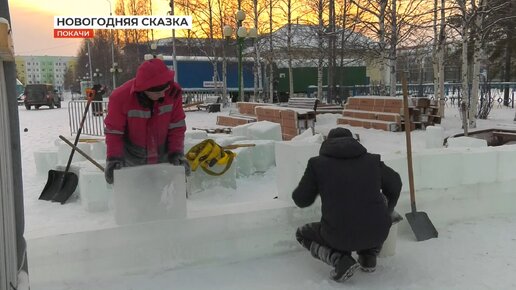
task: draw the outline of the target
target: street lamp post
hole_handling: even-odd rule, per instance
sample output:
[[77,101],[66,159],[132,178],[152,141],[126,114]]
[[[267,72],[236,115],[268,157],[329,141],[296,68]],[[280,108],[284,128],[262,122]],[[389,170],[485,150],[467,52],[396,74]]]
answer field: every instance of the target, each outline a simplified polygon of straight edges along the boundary
[[95,83],[98,84],[100,83],[100,78],[102,77],[102,73],[99,72],[101,71],[97,68],[95,71],[95,74],[94,72],[93,76],[95,79]]
[[117,62],[113,62],[113,66],[110,69],[110,71],[113,75],[113,89],[117,88],[116,87],[116,76],[117,74],[122,72],[122,69],[118,67],[118,63]]
[[[176,57],[176,40],[175,29],[172,29],[172,50],[173,64],[173,68],[175,73],[174,76],[174,81],[177,82],[178,78],[177,55]],[[168,15],[175,15],[174,8],[174,0],[170,0],[170,1],[169,5],[171,9],[168,13],[170,14]]]
[[162,54],[158,54],[157,52],[159,41],[162,39],[158,40],[156,41],[158,42],[154,42],[150,45],[151,53],[149,54],[145,54],[144,56],[144,60],[149,60],[153,58],[157,58],[163,60],[164,58]]
[[[237,81],[239,94],[238,101],[243,101],[243,71],[242,73],[243,67],[242,59],[243,49],[243,45],[245,38],[249,37],[250,38],[257,38],[257,28],[251,28],[248,32],[246,27],[242,26],[242,23],[245,19],[245,12],[239,9],[236,14],[237,26],[236,35],[237,39],[238,51],[238,79]],[[224,37],[229,38],[233,34],[233,30],[231,26],[225,25],[223,31]]]
[[88,60],[89,72],[90,80],[92,83],[92,81],[91,77],[93,76],[92,67],[91,56],[90,45],[90,41],[89,39],[85,42],[87,42],[87,46]]
[[[115,60],[114,45],[114,41],[113,32],[110,28],[111,45],[111,49],[112,67],[114,68],[116,63]],[[116,75],[117,74],[113,73],[113,78],[112,80],[113,84],[113,89],[117,88],[116,87]],[[109,0],[105,0],[109,3],[110,15],[111,16],[112,16],[111,1]]]

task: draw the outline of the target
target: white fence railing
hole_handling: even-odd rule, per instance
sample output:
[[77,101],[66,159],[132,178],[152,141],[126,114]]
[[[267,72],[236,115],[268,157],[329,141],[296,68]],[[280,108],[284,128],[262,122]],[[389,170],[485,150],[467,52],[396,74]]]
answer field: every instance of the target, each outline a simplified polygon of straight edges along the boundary
[[[107,101],[92,101],[85,120],[82,131],[81,130],[81,135],[100,136],[104,136],[104,119],[107,113]],[[68,108],[70,131],[72,135],[78,132],[83,115],[84,114],[87,102],[86,100],[73,100],[68,103]]]

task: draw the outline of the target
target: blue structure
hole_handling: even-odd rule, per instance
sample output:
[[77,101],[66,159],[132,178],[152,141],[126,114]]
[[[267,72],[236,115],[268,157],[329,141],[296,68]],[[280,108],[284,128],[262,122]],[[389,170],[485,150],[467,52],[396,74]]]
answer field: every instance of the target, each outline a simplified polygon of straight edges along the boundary
[[[196,56],[191,57],[177,56],[177,72],[178,82],[182,87],[187,89],[210,88],[214,88],[213,79],[213,65],[208,57]],[[228,91],[233,92],[238,91],[238,62],[236,58],[227,58],[227,85]],[[243,85],[244,91],[252,91],[254,88],[253,67],[254,63],[251,59],[243,61],[243,67],[242,71],[243,75]],[[222,59],[220,58],[217,64],[219,87],[222,88]],[[170,69],[173,69],[173,60],[171,56],[165,56],[164,61]]]
[[25,88],[23,84],[17,79],[16,80],[16,97],[17,97],[24,92],[24,88]]

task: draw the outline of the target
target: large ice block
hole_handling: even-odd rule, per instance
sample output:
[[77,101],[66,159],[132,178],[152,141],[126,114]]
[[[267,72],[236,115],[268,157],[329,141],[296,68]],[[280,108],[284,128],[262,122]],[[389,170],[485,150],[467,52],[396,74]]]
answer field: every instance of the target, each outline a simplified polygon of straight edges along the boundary
[[188,139],[206,139],[208,135],[206,131],[200,130],[187,130],[185,133],[185,138]]
[[255,172],[255,169],[253,163],[252,155],[251,151],[252,149],[248,147],[241,147],[243,148],[239,148],[232,150],[236,155],[234,162],[236,166],[236,172],[237,178],[243,177],[247,177]]
[[421,177],[416,182],[418,188],[446,188],[458,186],[462,183],[462,170],[463,158],[462,154],[458,151],[447,149],[428,149],[417,153],[414,156],[419,159],[421,170]]
[[58,163],[58,153],[55,151],[35,151],[34,154],[34,158],[37,174],[40,176],[47,176],[49,170],[54,169]]
[[105,142],[96,142],[91,144],[91,153],[90,157],[91,157],[97,161],[105,161],[106,157],[106,146]]
[[[385,154],[381,155],[381,160],[387,165],[397,172],[400,176],[402,181],[402,191],[409,191],[408,165],[406,156],[406,152],[397,151],[389,154]],[[414,185],[417,190],[422,183],[421,170],[421,164],[417,155],[413,154],[412,164],[412,168],[414,180]]]
[[449,138],[447,140],[447,148],[466,147],[474,148],[481,147],[487,147],[487,140],[470,137],[462,136],[461,137]]
[[495,147],[497,151],[498,155],[497,178],[500,181],[516,180],[516,172],[514,169],[516,162],[516,145],[506,145],[500,146]]
[[427,126],[425,132],[426,149],[427,148],[439,148],[443,147],[443,139],[444,131],[442,127],[434,126]]
[[[232,163],[228,170],[224,174],[217,176],[213,176],[208,174],[204,172],[200,165],[197,170],[192,172],[189,178],[190,193],[196,193],[202,191],[208,190],[216,187],[220,187],[232,189],[236,189],[236,179],[237,165],[234,163]],[[208,169],[217,173],[222,172],[226,165],[218,165],[216,164]]]
[[256,122],[247,128],[247,132],[250,138],[256,140],[271,140],[282,141],[281,125],[277,123],[266,121],[259,121],[261,122]]
[[61,141],[57,142],[56,141],[57,148],[58,160],[58,164],[66,164],[70,155],[71,151],[71,147],[65,143]]
[[232,130],[232,135],[235,136],[240,136],[249,137],[248,128],[254,124],[255,123],[247,123],[249,124],[245,124],[233,127]]
[[215,136],[212,138],[218,145],[223,146],[227,146],[233,144],[238,141],[245,140],[249,139],[248,138],[244,136],[235,136],[224,134],[219,134],[219,136]]
[[462,184],[467,184],[488,183],[496,181],[497,177],[497,153],[491,146],[486,148],[467,148],[461,151],[463,156],[462,169]]
[[163,164],[157,164],[123,168],[114,172],[114,202],[115,220],[117,224],[129,224],[163,219],[180,218],[186,217],[186,192],[184,166],[175,166],[165,163]]
[[278,191],[278,197],[279,199],[293,203],[291,196],[293,191],[297,186],[303,175],[308,161],[312,156],[318,156],[320,147],[321,145],[317,143],[283,141],[285,142],[275,142],[275,153],[277,173],[276,179],[276,183]]
[[264,172],[276,164],[275,161],[275,150],[274,145],[275,141],[267,140],[241,140],[243,141],[238,141],[233,144],[246,144],[251,143],[256,145],[253,147],[249,147],[253,166],[256,172]]
[[98,170],[90,169],[81,169],[79,179],[79,184],[81,195],[80,194],[81,203],[84,209],[90,212],[106,211],[109,207],[110,202],[112,199],[113,191],[112,186],[108,185],[105,180],[104,173]]

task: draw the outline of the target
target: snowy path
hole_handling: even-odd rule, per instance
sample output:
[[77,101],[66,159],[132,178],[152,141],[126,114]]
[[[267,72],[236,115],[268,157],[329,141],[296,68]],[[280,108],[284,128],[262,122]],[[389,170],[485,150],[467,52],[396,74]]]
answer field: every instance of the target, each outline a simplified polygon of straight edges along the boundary
[[328,279],[329,267],[319,261],[312,259],[308,252],[301,250],[280,255],[236,262],[223,261],[173,270],[129,276],[120,276],[102,280],[88,280],[65,285],[33,285],[32,290],[108,289],[112,290],[191,289],[257,290],[280,289],[314,290],[339,289],[516,289],[516,230],[516,215],[460,223],[441,229],[439,238],[423,242],[416,242],[409,236],[403,236],[398,241],[397,254],[392,257],[380,259],[376,272],[371,274],[359,272],[344,284],[336,283]]

